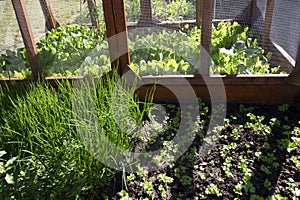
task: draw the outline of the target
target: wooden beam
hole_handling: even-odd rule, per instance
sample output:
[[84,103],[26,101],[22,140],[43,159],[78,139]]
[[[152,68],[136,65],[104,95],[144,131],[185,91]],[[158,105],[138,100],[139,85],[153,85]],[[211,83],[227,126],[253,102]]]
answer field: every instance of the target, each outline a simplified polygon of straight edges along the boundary
[[297,54],[295,66],[296,69],[300,69],[300,43],[299,41]]
[[247,26],[251,26],[254,12],[254,8],[255,8],[257,2],[255,1],[257,0],[249,0],[247,13],[247,17],[246,22],[247,20]]
[[297,54],[295,67],[293,71],[290,74],[285,81],[288,83],[295,85],[296,85],[300,86],[300,42],[298,45],[298,50]]
[[29,61],[32,72],[35,79],[43,77],[43,73],[41,64],[39,59],[35,41],[33,35],[31,27],[23,0],[12,0],[12,2],[16,16],[19,26],[23,40],[27,53],[28,57],[28,61]]
[[108,40],[109,50],[111,62],[112,69],[113,69],[117,68],[118,64],[118,60],[114,59],[117,58],[118,58],[118,45],[117,38],[112,36],[116,35],[115,19],[114,14],[113,5],[112,1],[108,0],[102,0],[103,5],[103,9],[106,27],[106,32]]
[[128,32],[127,28],[125,11],[124,0],[113,0],[113,4],[115,15],[116,34],[118,35],[117,39],[118,41],[119,57],[120,55],[119,62],[119,70],[120,74],[124,74],[125,72],[129,70],[130,60],[129,50],[128,43]]
[[121,75],[125,73],[125,72],[129,70],[130,59],[128,45],[128,37],[125,12],[124,4],[124,0],[113,0],[115,1],[107,0],[103,0],[103,6],[107,32],[107,36],[109,41],[109,46],[110,56],[113,68],[118,68],[119,74]]
[[[201,53],[201,65],[199,70],[202,75],[208,75],[210,72],[210,58],[208,58],[210,54],[211,44],[212,24],[212,1],[210,0],[202,0],[202,11],[203,9],[202,16],[201,36],[201,48],[202,46]],[[202,51],[205,50],[206,52]]]
[[[178,101],[175,95],[167,88],[171,88],[185,97],[185,102],[193,101],[194,96],[188,93],[190,87],[192,87],[197,97],[198,97],[207,103],[211,102],[211,94],[213,94],[215,103],[220,96],[220,101],[223,100],[224,88],[226,93],[226,103],[250,103],[271,105],[284,103],[292,105],[297,105],[297,99],[300,95],[300,85],[293,85],[282,83],[289,76],[286,74],[271,74],[269,75],[249,75],[223,76],[219,75],[203,78],[203,76],[190,75],[178,76],[174,75],[166,76],[142,76],[141,79],[143,84],[136,92],[140,100],[144,100],[155,83],[156,90],[154,96],[154,102],[165,103],[170,103]],[[71,84],[84,78],[85,77],[46,77],[44,80],[57,89],[59,82],[69,81]],[[23,85],[29,82],[34,82],[34,79],[25,79],[15,78],[9,79],[2,78],[0,81],[0,86],[9,86],[13,87],[17,85]],[[221,80],[222,81],[213,81],[216,79]]]
[[270,44],[270,35],[272,23],[273,14],[275,5],[275,0],[267,0],[267,5],[266,9],[265,18],[264,26],[262,36],[262,48],[266,50],[269,50]]
[[199,26],[201,25],[201,21],[203,11],[202,7],[203,9],[202,4],[203,6],[203,0],[196,0],[196,25]]
[[[192,102],[194,97],[194,96],[188,93],[188,88],[192,87],[197,97],[201,98],[205,103],[210,103],[212,94],[213,94],[215,102],[224,100],[224,89],[226,94],[226,103],[244,103],[265,104],[270,105],[286,103],[294,106],[297,102],[297,98],[300,94],[300,86],[296,86],[288,84],[284,84],[283,81],[288,75],[282,75],[250,76],[245,76],[215,76],[204,80],[202,76],[194,76],[176,77],[172,76],[168,77],[165,76],[161,77],[141,77],[145,85],[141,86],[136,92],[141,100],[144,100],[147,94],[153,86],[155,82],[157,83],[154,98],[154,102],[165,103],[176,102],[178,101],[174,93],[175,91],[185,97],[185,102]],[[219,83],[207,85],[206,81],[214,83],[213,79],[222,79],[218,81],[224,84],[217,84]],[[183,83],[187,81],[181,81],[183,78],[189,82],[189,85]],[[172,91],[167,88],[173,88],[173,93]]]
[[45,19],[46,23],[46,25],[47,28],[50,32],[52,29],[56,29],[59,25],[59,24],[55,19],[51,9],[50,4],[48,0],[39,0]]
[[90,17],[92,25],[93,26],[97,28],[99,27],[98,19],[97,18],[98,14],[97,13],[96,6],[93,1],[94,0],[87,0],[89,12]]

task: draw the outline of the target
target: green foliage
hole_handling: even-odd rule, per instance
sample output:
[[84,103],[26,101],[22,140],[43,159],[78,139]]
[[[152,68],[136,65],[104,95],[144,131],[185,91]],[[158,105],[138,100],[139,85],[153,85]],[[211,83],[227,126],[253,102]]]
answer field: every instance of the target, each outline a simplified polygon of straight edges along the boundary
[[205,193],[205,194],[212,195],[217,195],[218,197],[222,196],[222,194],[219,190],[217,186],[214,184],[212,183],[206,188]]
[[[66,26],[61,26],[56,29],[51,31],[48,35],[43,37],[37,44],[38,50],[41,60],[42,66],[44,66],[44,71],[46,76],[52,75],[57,76],[57,75],[64,76],[73,75],[71,74],[79,75],[78,71],[80,67],[92,67],[96,69],[104,71],[109,65],[109,61],[107,57],[104,57],[105,55],[102,49],[106,44],[104,40],[101,32],[94,28],[89,29],[88,27],[75,25],[70,25]],[[102,55],[102,57],[98,58],[99,55]],[[94,58],[97,54],[97,59]],[[88,72],[94,75],[99,75]],[[87,71],[84,75],[86,75]]]
[[[61,26],[49,33],[40,40],[38,41],[37,46],[39,56],[44,72],[44,76],[59,76],[82,75],[100,75],[104,72],[109,70],[110,66],[110,61],[108,57],[108,52],[106,50],[107,44],[105,40],[103,40],[103,26],[100,31],[94,28],[89,29],[87,26],[69,25],[67,26]],[[8,51],[0,56],[0,77],[27,77],[31,76],[31,71],[29,68],[29,63],[27,59],[26,48],[21,48],[14,51]]]
[[[43,68],[46,76],[90,75],[94,76],[102,74],[110,69],[110,62],[108,54],[108,45],[106,40],[104,40],[104,26],[102,26],[100,31],[82,26],[69,25],[64,27],[62,26],[54,30],[44,37],[38,43],[38,50]],[[131,67],[140,75],[188,74],[198,73],[199,69],[200,45],[200,36],[201,30],[197,27],[190,30],[185,28],[179,32],[162,30],[163,31],[139,30],[138,34],[129,34],[129,49],[132,49],[131,54]],[[215,74],[256,74],[279,73],[279,67],[271,68],[267,61],[270,59],[270,54],[265,55],[264,50],[258,46],[257,40],[248,37],[248,28],[243,28],[238,23],[220,22],[217,27],[213,29],[212,40],[212,47],[211,60],[212,58],[211,72]],[[0,69],[1,77],[27,77],[31,75],[25,49],[22,48],[15,51],[7,51],[7,53],[0,56]]]
[[248,37],[248,27],[244,28],[236,22],[233,23],[229,22],[220,22],[216,28],[212,32],[212,54],[211,54],[213,62],[214,62],[211,69],[212,73],[221,74],[260,74],[279,73],[279,67],[271,68],[267,61],[272,57],[269,52],[266,56],[263,49],[258,46],[257,40],[252,38]]
[[153,15],[159,19],[170,21],[176,21],[190,19],[194,19],[196,8],[195,4],[187,0],[174,0],[170,1],[152,0],[153,14]]
[[[1,87],[0,96],[1,111],[0,122],[1,124],[0,129],[1,135],[0,139],[1,147],[0,156],[0,199],[14,198],[21,199],[60,199],[64,198],[73,199],[87,197],[90,199],[104,199],[106,192],[100,193],[98,191],[107,191],[112,182],[112,178],[116,172],[106,166],[102,163],[91,153],[87,147],[84,139],[80,137],[78,130],[77,125],[86,125],[75,120],[81,120],[75,117],[74,109],[72,109],[74,98],[84,98],[75,100],[82,102],[86,101],[88,97],[86,92],[85,97],[73,95],[78,94],[67,81],[62,83],[58,83],[58,92],[52,87],[42,84],[32,84],[19,88],[16,95],[13,90],[4,91]],[[101,133],[106,135],[112,142],[125,151],[130,150],[131,146],[134,142],[129,135],[112,121],[111,115],[113,112],[110,102],[113,102],[112,98],[114,90],[117,86],[117,77],[108,84],[105,79],[106,85],[99,83],[96,93],[92,93],[97,100],[96,107],[98,120],[101,120],[101,126],[106,130]],[[124,94],[118,97],[120,103],[122,98],[130,99],[128,107],[131,115],[135,123],[139,123],[146,111],[140,108],[141,105],[139,101],[134,102],[135,98],[130,91],[123,91],[119,88],[117,94]],[[115,156],[110,152],[105,152],[105,148],[100,152],[104,155]],[[145,109],[150,107],[143,103]],[[91,145],[96,144],[92,140]]]

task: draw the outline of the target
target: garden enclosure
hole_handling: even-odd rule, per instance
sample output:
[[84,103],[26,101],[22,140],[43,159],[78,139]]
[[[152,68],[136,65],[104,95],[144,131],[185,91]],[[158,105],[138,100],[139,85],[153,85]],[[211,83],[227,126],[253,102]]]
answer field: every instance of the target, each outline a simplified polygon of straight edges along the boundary
[[[92,25],[98,27],[105,20],[106,34],[109,45],[109,53],[111,57],[113,66],[118,67],[121,74],[125,69],[135,61],[136,50],[140,50],[145,54],[156,48],[161,62],[153,63],[154,58],[150,57],[151,61],[143,59],[148,74],[138,73],[143,83],[137,92],[142,99],[155,82],[161,84],[156,87],[155,100],[162,102],[176,101],[176,97],[167,87],[173,88],[187,100],[192,97],[187,93],[187,88],[192,86],[197,96],[208,102],[213,94],[218,99],[218,95],[222,96],[222,92],[225,88],[227,102],[266,103],[270,104],[277,103],[284,103],[295,104],[300,93],[298,81],[300,28],[299,23],[298,1],[283,2],[279,0],[249,1],[211,1],[205,0],[189,1],[181,0],[167,1],[163,0],[119,1],[111,1],[105,0],[101,1],[87,1]],[[35,78],[42,76],[43,72],[27,15],[24,2],[20,1],[12,1],[22,34],[32,72]],[[157,44],[149,49],[149,43],[145,43],[148,49],[143,52],[141,47],[134,47],[138,49],[131,49],[128,40],[138,40],[142,38],[147,38],[148,42],[157,38],[163,44],[163,38],[177,38],[175,47],[178,52],[171,52],[166,55],[179,63],[182,59],[184,64],[173,64],[184,70],[176,74],[172,68],[170,73],[164,71],[167,64],[164,59],[166,52],[174,50],[169,48],[165,49]],[[233,44],[226,46],[220,46],[212,42],[217,41],[222,28],[234,32],[230,27],[226,27],[222,21],[231,22],[237,21],[242,27],[241,33],[237,25],[237,34],[226,40],[233,40]],[[40,0],[48,29],[56,29],[58,25],[50,7],[49,0]],[[197,56],[196,62],[191,64],[184,53],[190,53],[188,48],[181,46],[186,39],[189,43],[185,46],[194,46],[197,50],[191,53]],[[267,68],[268,74],[253,72],[246,65],[251,61],[253,66],[262,65]],[[228,70],[218,70],[219,65],[214,59],[214,52],[217,56],[224,55],[228,63],[222,67]],[[236,35],[242,35],[247,25],[250,29],[244,42]],[[278,65],[282,66],[278,72],[284,71],[288,74],[270,74]],[[266,59],[266,53],[271,51],[272,55],[267,63],[260,64]],[[140,70],[141,59],[136,64],[135,73]],[[191,65],[197,70],[185,70],[187,60],[187,65]],[[255,61],[251,60],[254,54],[259,54]],[[150,71],[148,67],[154,65],[155,70]],[[248,59],[242,58],[252,52]],[[242,56],[241,60],[235,60],[237,56]],[[18,81],[28,81],[28,79],[18,79]],[[45,80],[59,79],[49,77]],[[2,81],[17,80],[11,78]],[[74,77],[68,79],[77,79],[81,77]],[[191,36],[194,40],[185,38]],[[194,35],[189,34],[191,29]],[[203,59],[208,57],[213,59]],[[213,71],[213,66],[217,70]]]

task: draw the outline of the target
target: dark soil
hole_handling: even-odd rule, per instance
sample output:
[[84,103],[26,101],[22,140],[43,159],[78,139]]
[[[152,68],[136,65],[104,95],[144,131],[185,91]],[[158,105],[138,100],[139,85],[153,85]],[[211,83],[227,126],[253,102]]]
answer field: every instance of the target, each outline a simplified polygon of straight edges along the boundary
[[[201,157],[198,152],[203,141],[203,134],[197,134],[192,145],[174,164],[154,172],[150,172],[145,176],[141,176],[135,173],[135,179],[126,181],[127,189],[121,181],[122,175],[116,178],[115,187],[110,198],[115,199],[120,199],[121,195],[120,190],[125,190],[130,198],[135,199],[141,199],[145,198],[154,199],[253,199],[262,199],[274,197],[273,199],[295,199],[300,198],[300,168],[296,166],[292,159],[293,158],[300,160],[300,149],[299,145],[293,148],[293,138],[300,138],[300,134],[295,127],[300,127],[300,114],[290,106],[287,111],[279,111],[278,106],[252,105],[243,106],[246,109],[241,109],[239,105],[227,105],[227,117],[231,122],[222,129],[222,133],[214,148],[205,156]],[[245,124],[252,121],[246,114],[250,112],[256,116],[265,116],[264,120],[252,123],[257,125],[258,129],[250,128]],[[139,145],[148,150],[161,145],[160,140],[156,140],[150,145]],[[173,178],[173,181],[165,184],[160,177],[161,173]],[[151,182],[153,186],[153,190],[147,193],[145,189],[145,182]],[[265,125],[270,127],[270,133],[266,130],[261,130],[265,127],[259,125]],[[205,125],[198,130],[205,134]],[[165,193],[162,192],[160,185],[164,185]],[[226,159],[229,161],[227,172],[226,170]],[[163,138],[167,138],[167,133],[164,133]],[[238,130],[238,134],[234,134],[235,130]],[[215,185],[218,190],[213,190]],[[174,113],[170,115],[175,117]],[[206,123],[208,119],[206,116]]]

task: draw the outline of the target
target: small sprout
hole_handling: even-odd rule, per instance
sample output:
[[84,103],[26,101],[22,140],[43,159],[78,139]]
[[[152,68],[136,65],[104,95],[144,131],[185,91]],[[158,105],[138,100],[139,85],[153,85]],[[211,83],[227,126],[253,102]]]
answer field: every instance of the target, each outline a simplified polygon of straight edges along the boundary
[[127,175],[127,180],[130,181],[131,181],[135,179],[135,174],[131,173],[128,177]]
[[260,167],[260,170],[264,172],[265,174],[270,175],[271,173],[269,169],[269,168],[262,164]]
[[151,182],[146,181],[143,183],[143,187],[145,191],[148,195],[151,195],[152,194],[154,190],[153,185]]
[[269,123],[273,128],[273,126],[280,127],[280,121],[276,118],[271,118]]
[[222,194],[219,190],[217,186],[214,184],[212,183],[206,188],[205,193],[205,194],[210,195],[217,195],[218,197],[222,196]]
[[242,195],[243,183],[243,181],[239,181],[239,182],[235,187],[233,190],[236,194],[241,195]]
[[185,175],[181,177],[180,180],[181,184],[185,186],[191,186],[193,181],[194,180],[190,177],[186,175]]
[[267,179],[265,179],[264,183],[264,187],[270,191],[271,191],[272,187],[272,186],[271,182]]
[[289,107],[289,105],[287,104],[282,104],[284,105],[280,105],[277,107],[278,111],[283,112],[284,112],[288,111]]

